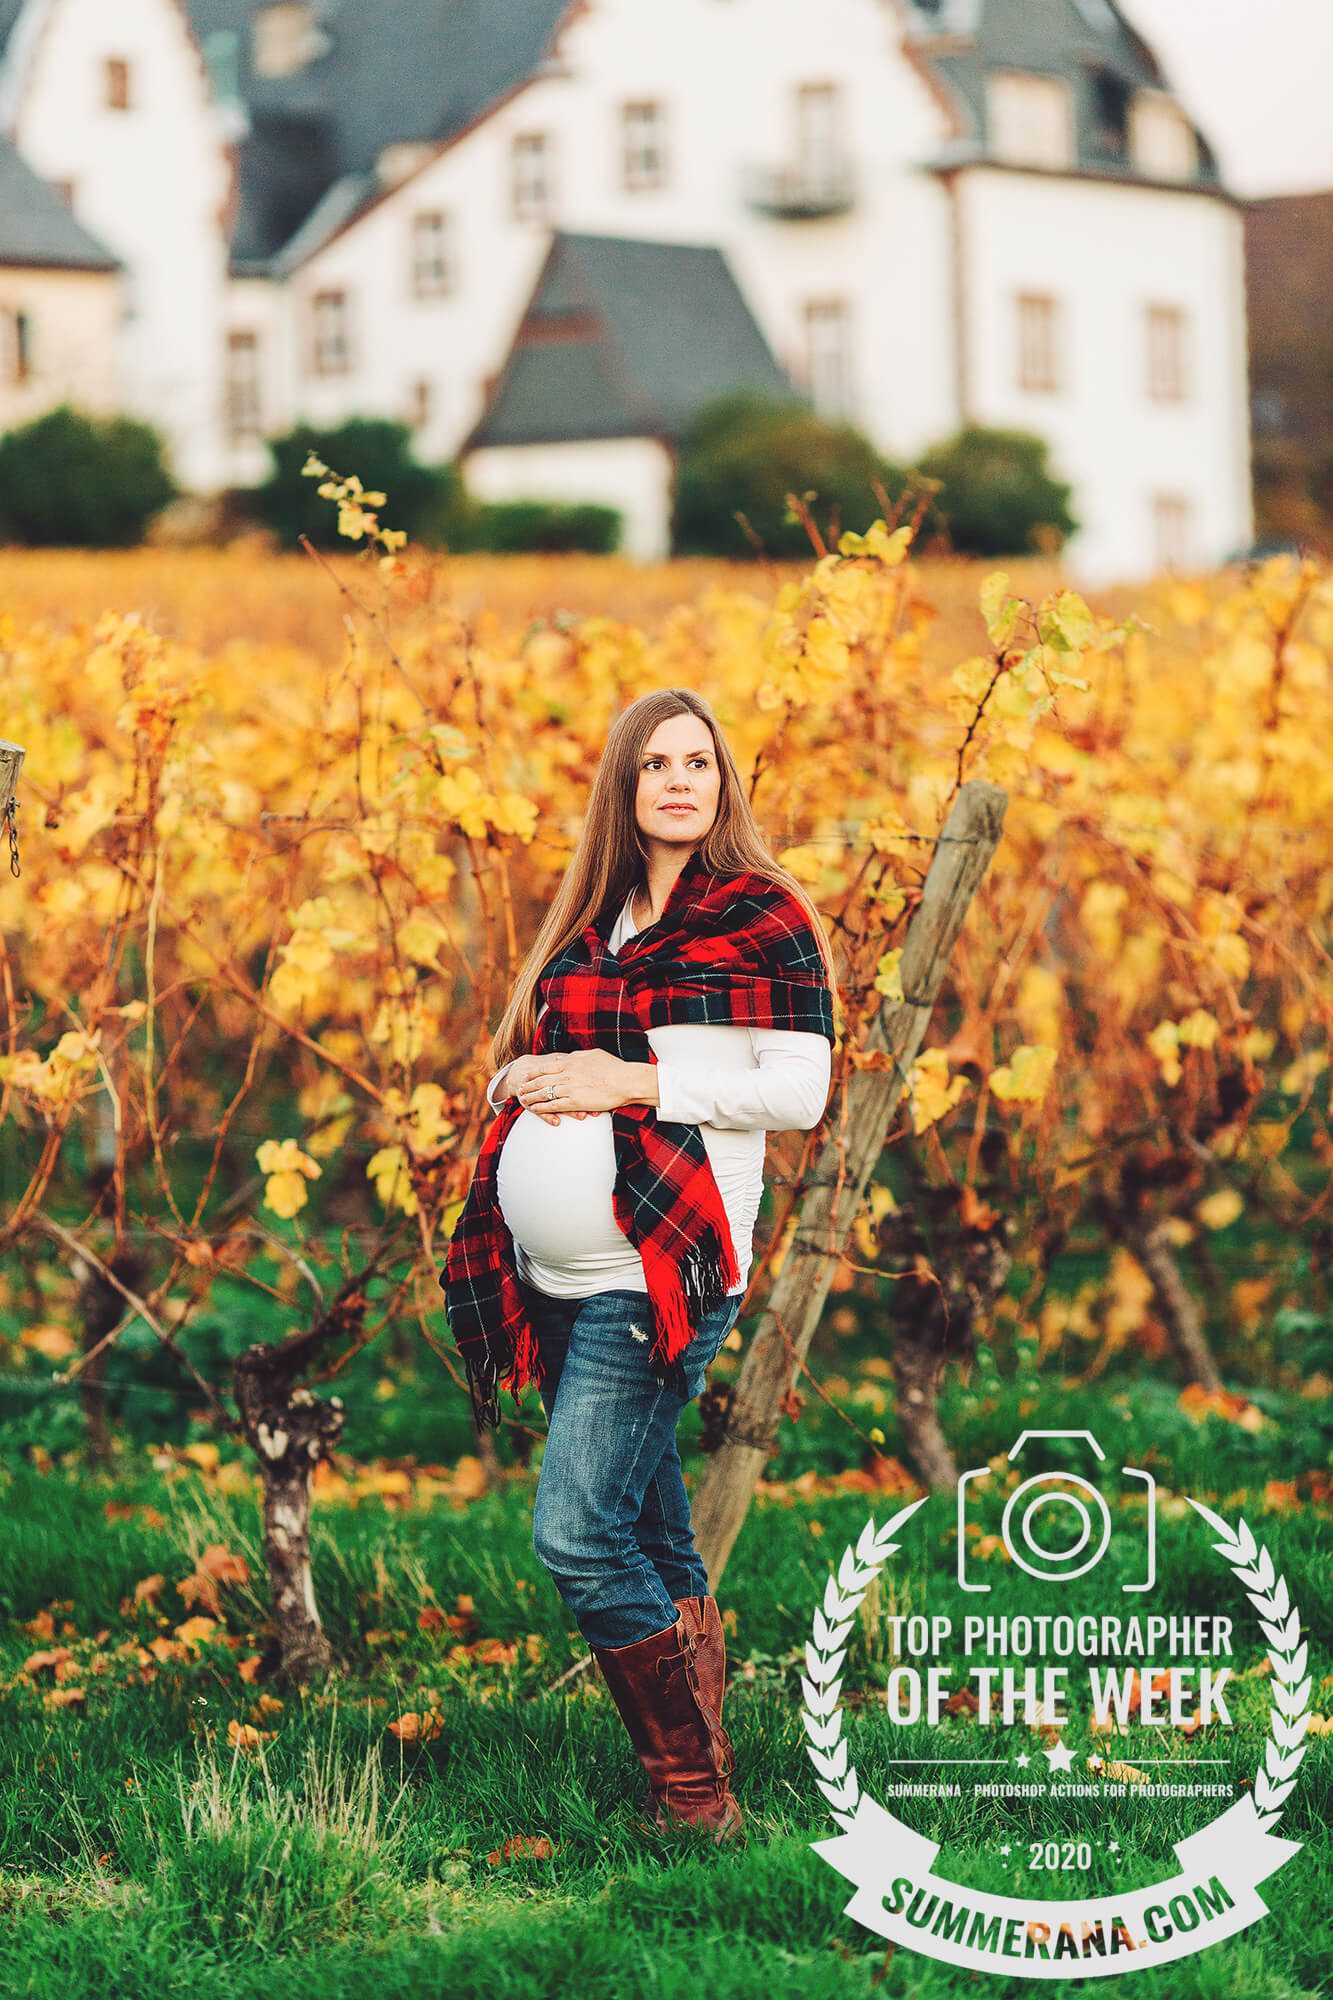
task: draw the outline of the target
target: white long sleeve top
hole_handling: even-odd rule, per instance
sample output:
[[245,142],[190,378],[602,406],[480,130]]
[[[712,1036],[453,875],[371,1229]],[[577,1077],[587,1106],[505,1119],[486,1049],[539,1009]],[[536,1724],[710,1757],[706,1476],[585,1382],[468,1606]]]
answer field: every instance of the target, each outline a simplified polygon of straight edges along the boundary
[[[831,1070],[831,1045],[823,1034],[742,1026],[687,1023],[649,1028],[647,1038],[656,1061],[660,1119],[698,1124],[729,1222],[741,1278],[731,1294],[744,1292],[752,1259],[753,1229],[762,1196],[766,1131],[813,1128],[826,1108]],[[616,1221],[611,1201],[616,1169],[611,1113],[561,1117],[554,1127],[525,1108],[507,1135],[497,1167],[497,1197],[514,1242],[519,1276],[552,1297],[582,1297],[610,1289],[648,1290],[642,1259]],[[635,931],[630,894],[609,936],[609,947],[614,953]],[[509,1064],[488,1083],[487,1101],[498,1110],[498,1091]]]

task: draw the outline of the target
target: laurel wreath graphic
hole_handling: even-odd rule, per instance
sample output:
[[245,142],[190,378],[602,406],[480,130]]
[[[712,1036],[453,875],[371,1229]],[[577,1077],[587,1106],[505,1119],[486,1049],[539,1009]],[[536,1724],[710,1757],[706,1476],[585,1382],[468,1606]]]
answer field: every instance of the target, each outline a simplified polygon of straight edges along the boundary
[[[898,1512],[878,1532],[871,1517],[854,1545],[845,1548],[835,1576],[828,1576],[822,1606],[813,1613],[811,1640],[806,1641],[801,1718],[809,1741],[806,1746],[832,1817],[844,1831],[851,1831],[860,1797],[859,1781],[842,1738],[841,1671],[854,1616],[869,1586],[899,1545],[893,1538],[930,1496],[923,1496]],[[1281,1815],[1307,1747],[1302,1741],[1308,1728],[1311,1690],[1306,1643],[1300,1641],[1300,1618],[1283,1576],[1278,1576],[1268,1549],[1258,1544],[1243,1517],[1234,1529],[1199,1501],[1188,1501],[1220,1538],[1214,1545],[1246,1588],[1268,1642],[1273,1681],[1270,1725],[1263,1764],[1256,1774],[1252,1798],[1262,1831],[1268,1832]]]
[[1307,1671],[1308,1645],[1300,1640],[1300,1614],[1291,1600],[1285,1578],[1277,1575],[1268,1548],[1258,1545],[1243,1516],[1233,1530],[1222,1518],[1192,1498],[1189,1502],[1220,1538],[1214,1545],[1233,1570],[1256,1609],[1268,1645],[1273,1674],[1272,1705],[1264,1763],[1255,1774],[1253,1802],[1265,1833],[1276,1823],[1294,1786],[1295,1773],[1309,1746],[1302,1742],[1308,1727],[1312,1681]]

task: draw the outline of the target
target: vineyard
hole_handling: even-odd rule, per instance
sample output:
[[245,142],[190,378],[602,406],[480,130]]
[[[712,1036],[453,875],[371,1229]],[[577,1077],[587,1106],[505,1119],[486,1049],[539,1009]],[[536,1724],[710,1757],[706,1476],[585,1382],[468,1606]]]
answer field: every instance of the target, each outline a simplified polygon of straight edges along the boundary
[[[1138,1986],[1145,1993],[1315,1994],[1329,1879],[1329,1504],[1333,1327],[1329,1298],[1333,575],[1291,559],[1084,600],[1047,564],[917,563],[910,525],[878,525],[777,568],[690,562],[642,572],[609,558],[451,558],[401,546],[383,498],[328,474],[350,553],[279,559],[254,550],[0,557],[1,735],[21,745],[16,875],[0,870],[0,1899],[4,1989],[53,1996],[75,1974],[131,1994],[351,1991],[372,1947],[384,1990],[613,1991],[627,1922],[650,1941],[653,1979],[704,1973],[717,1993],[787,1992],[948,1994],[948,1968],[874,1951],[808,1843],[822,1825],[790,1687],[811,1605],[864,1518],[996,1457],[1025,1423],[1103,1428],[1158,1475],[1169,1607],[1215,1608],[1182,1494],[1258,1519],[1307,1621],[1316,1681],[1310,1750],[1283,1831],[1308,1843],[1262,1928]],[[812,1258],[800,1218],[865,1080],[894,1071],[874,1027],[913,1009],[903,961],[941,839],[975,786],[1003,796],[1000,834],[945,960],[867,1184],[818,1254],[820,1298],[723,1578],[751,1842],[745,1857],[644,1858],[617,1820],[615,1719],[528,1539],[542,1412],[534,1392],[494,1439],[476,1437],[436,1278],[483,1129],[491,1031],[572,846],[607,726],[628,699],[677,684],[704,694],[722,721],[768,844],[819,904],[840,964],[833,1093],[818,1131],[775,1134],[745,1310],[680,1437],[692,1485],[720,1477],[746,1359],[788,1260]],[[845,1672],[866,1688],[889,1662],[884,1614],[924,1608],[934,1556],[863,1607]],[[1212,1746],[1242,1782],[1267,1723],[1257,1668],[1231,1734]],[[1184,1830],[1167,1801],[1120,1816],[1132,1866]],[[278,1562],[260,1519],[282,1493],[309,1514],[309,1548]],[[1008,1880],[988,1843],[1013,1810],[999,1802],[977,1838],[977,1880]],[[862,1774],[888,1753],[882,1716],[858,1717]],[[983,1521],[972,1554],[998,1572],[1006,1551]]]

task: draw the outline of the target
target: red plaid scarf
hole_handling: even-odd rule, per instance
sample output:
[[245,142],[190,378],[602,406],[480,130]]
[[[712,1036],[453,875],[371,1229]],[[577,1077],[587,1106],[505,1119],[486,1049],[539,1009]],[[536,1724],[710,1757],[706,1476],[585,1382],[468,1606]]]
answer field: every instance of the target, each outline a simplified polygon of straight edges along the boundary
[[[815,932],[802,906],[785,887],[749,871],[726,877],[710,874],[695,850],[676,879],[658,921],[613,952],[607,944],[618,912],[608,908],[548,964],[536,992],[547,1008],[536,1024],[533,1054],[602,1048],[631,1063],[655,1061],[646,1029],[674,1023],[736,1024],[821,1033],[834,1042],[832,995]],[[653,1105],[633,1102],[612,1112],[616,1170],[612,1207],[619,1226],[642,1257],[655,1329],[649,1359],[656,1379],[684,1393],[678,1358],[708,1313],[740,1279],[727,1219],[698,1124],[660,1120]],[[525,1107],[512,1097],[503,1103],[480,1149],[467,1199],[451,1239],[441,1280],[451,1332],[464,1362],[478,1428],[499,1428],[498,1388],[508,1387],[516,1400],[539,1369],[536,1339],[519,1286],[513,1240],[498,1206],[497,1164],[506,1137]]]

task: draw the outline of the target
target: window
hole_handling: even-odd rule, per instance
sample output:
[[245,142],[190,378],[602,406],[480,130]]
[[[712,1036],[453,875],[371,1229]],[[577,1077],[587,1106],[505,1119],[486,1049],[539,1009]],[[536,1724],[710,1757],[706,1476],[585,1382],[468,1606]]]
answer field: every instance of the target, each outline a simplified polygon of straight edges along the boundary
[[1177,493],[1158,493],[1153,496],[1153,513],[1155,558],[1158,569],[1188,570],[1192,557],[1192,508],[1188,496]]
[[1065,78],[1010,72],[991,75],[987,83],[987,108],[990,154],[996,159],[1015,164],[1057,168],[1072,166],[1075,157],[1071,92]]
[[515,134],[512,151],[512,213],[516,219],[548,220],[550,212],[552,195],[552,152],[548,134],[530,132]]
[[665,122],[664,107],[656,101],[627,102],[622,109],[622,175],[624,187],[632,192],[662,188],[666,181]]
[[418,378],[410,385],[407,404],[407,421],[413,433],[423,430],[432,422],[435,411],[435,400],[432,383],[427,378]]
[[803,187],[818,192],[835,186],[839,178],[843,157],[842,137],[843,123],[838,85],[821,83],[801,85],[797,92],[797,161],[799,178]]
[[227,337],[227,362],[225,392],[227,436],[231,442],[238,442],[259,437],[261,433],[261,414],[258,334],[252,329],[231,329]]
[[1057,323],[1058,311],[1055,299],[1045,294],[1022,293],[1017,296],[1018,328],[1018,385],[1025,391],[1048,392],[1058,389]]
[[346,291],[330,289],[317,292],[312,299],[312,368],[315,375],[332,376],[350,372],[351,360],[348,318],[348,301]]
[[852,368],[850,315],[846,301],[841,299],[808,300],[804,309],[806,345],[806,376],[811,399],[816,410],[822,417],[839,418],[853,414],[854,385]]
[[1151,400],[1173,402],[1183,401],[1187,395],[1186,340],[1186,315],[1178,307],[1154,304],[1147,307],[1147,390]]
[[108,57],[104,66],[104,100],[107,108],[124,111],[131,109],[131,90],[130,65],[126,59],[118,57]]
[[1174,102],[1163,93],[1141,91],[1135,94],[1130,110],[1130,149],[1133,166],[1146,177],[1169,180],[1193,179],[1198,170],[1198,152],[1194,132]]
[[412,291],[415,298],[445,297],[454,290],[454,270],[452,218],[442,211],[421,212],[412,218],[411,231],[412,255]]
[[30,316],[20,309],[0,308],[0,385],[17,386],[29,381],[33,374],[32,337],[32,324]]

